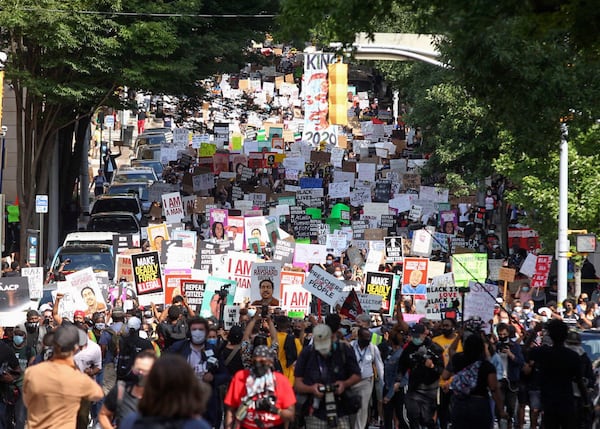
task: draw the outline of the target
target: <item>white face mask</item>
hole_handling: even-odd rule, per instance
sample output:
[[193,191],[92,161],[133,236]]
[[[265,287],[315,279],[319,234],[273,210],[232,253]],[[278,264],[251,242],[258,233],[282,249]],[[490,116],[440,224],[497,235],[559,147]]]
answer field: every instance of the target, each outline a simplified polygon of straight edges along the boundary
[[191,339],[192,343],[197,345],[205,343],[206,333],[204,330],[197,329],[191,331]]
[[248,309],[247,313],[250,318],[254,317],[256,313],[256,309]]
[[520,306],[514,308],[515,313],[516,312],[520,312],[522,309],[522,307],[518,307]]

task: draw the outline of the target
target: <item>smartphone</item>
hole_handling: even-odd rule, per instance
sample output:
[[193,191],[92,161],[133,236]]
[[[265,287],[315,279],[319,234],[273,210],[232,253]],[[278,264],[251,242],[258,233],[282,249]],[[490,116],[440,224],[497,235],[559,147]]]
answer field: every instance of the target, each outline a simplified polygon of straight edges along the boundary
[[263,318],[267,318],[268,316],[268,311],[269,309],[267,305],[263,305],[261,309],[261,317]]

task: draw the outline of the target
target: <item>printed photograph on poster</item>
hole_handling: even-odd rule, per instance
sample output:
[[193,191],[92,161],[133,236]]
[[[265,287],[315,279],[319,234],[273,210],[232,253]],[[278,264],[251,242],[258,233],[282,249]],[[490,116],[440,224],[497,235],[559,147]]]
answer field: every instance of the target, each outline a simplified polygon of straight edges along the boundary
[[200,313],[200,316],[205,318],[214,317],[218,320],[220,316],[220,306],[223,302],[226,305],[233,305],[236,286],[236,282],[233,280],[211,276],[209,276],[206,281]]
[[424,258],[418,258],[404,257],[402,295],[427,295],[427,278],[428,264],[429,260]]
[[137,295],[141,295],[162,292],[164,292],[162,283],[159,253],[155,251],[131,255],[132,260],[132,264]]
[[227,229],[228,219],[228,210],[222,209],[211,208],[209,212],[210,214],[210,221],[209,219],[210,227],[210,235],[212,239],[218,241],[223,240],[227,240],[228,238],[226,233]]
[[251,293],[250,298],[253,305],[260,305],[279,306],[280,286],[280,280],[282,265],[276,262],[265,262],[263,263],[253,263],[251,269]]
[[263,247],[266,243],[268,239],[268,233],[266,227],[266,218],[263,216],[254,216],[252,217],[245,217],[244,220],[245,234],[249,247],[250,245],[250,238],[258,239],[259,247]]
[[164,278],[165,304],[172,304],[173,298],[176,296],[182,296],[183,294],[181,287],[181,280],[191,278],[191,269],[187,268],[164,268]]
[[107,306],[96,279],[93,269],[89,266],[88,268],[66,275],[65,278],[77,292],[79,296],[76,297],[76,301],[79,310],[85,311],[87,317],[91,317],[94,313],[99,312],[106,311]]
[[162,247],[162,241],[170,239],[166,223],[163,223],[155,225],[148,225],[147,230],[148,240],[150,245],[150,249],[157,251],[161,251]]
[[268,240],[271,246],[271,248],[275,248],[276,245],[280,237],[279,236],[279,231],[278,224],[272,220],[271,220],[266,223],[266,228]]

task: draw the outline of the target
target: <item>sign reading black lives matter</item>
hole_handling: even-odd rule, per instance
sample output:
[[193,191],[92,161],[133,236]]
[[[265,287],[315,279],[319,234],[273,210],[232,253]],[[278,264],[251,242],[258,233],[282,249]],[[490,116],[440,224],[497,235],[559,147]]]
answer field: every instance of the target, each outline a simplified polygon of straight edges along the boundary
[[138,296],[139,295],[154,293],[163,291],[159,255],[157,251],[152,251],[131,255],[134,278]]
[[403,261],[403,256],[402,237],[385,237],[384,239],[386,256],[386,260],[388,263],[399,262]]

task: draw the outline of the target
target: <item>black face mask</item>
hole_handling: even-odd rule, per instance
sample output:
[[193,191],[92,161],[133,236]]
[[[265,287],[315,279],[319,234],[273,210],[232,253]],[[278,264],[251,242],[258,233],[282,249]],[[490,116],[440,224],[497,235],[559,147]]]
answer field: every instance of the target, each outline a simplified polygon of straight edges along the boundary
[[499,337],[498,340],[499,343],[503,343],[504,344],[508,343],[509,339],[508,337]]
[[140,387],[144,387],[146,382],[146,376],[141,374],[134,374],[136,373],[132,374],[136,385]]
[[262,363],[254,363],[252,367],[252,371],[255,376],[259,378],[264,376],[268,371],[270,368],[269,366]]
[[32,333],[35,332],[38,327],[39,324],[36,322],[26,322],[25,325],[26,330],[28,333]]
[[358,339],[357,342],[360,348],[364,348],[368,346],[370,342],[370,340],[366,339]]
[[453,333],[453,329],[451,328],[443,328],[442,327],[441,332],[444,336],[449,336]]

